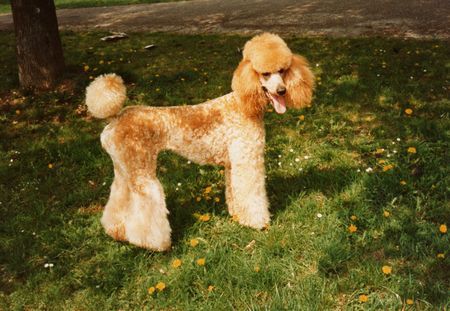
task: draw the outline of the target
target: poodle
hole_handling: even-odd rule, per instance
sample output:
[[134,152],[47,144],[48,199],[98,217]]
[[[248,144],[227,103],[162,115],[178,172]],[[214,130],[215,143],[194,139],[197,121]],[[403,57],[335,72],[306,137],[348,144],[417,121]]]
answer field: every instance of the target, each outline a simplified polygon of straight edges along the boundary
[[97,77],[86,89],[86,103],[90,114],[97,118],[109,118],[110,122],[101,133],[101,144],[110,156],[114,167],[114,177],[109,198],[100,221],[107,233],[116,240],[126,241],[141,247],[157,251],[167,251],[171,245],[171,231],[163,188],[157,177],[157,157],[160,150],[169,150],[200,164],[223,165],[226,184],[225,196],[229,214],[242,225],[262,230],[270,221],[269,205],[265,187],[265,168],[264,164],[265,132],[263,120],[264,112],[270,103],[278,114],[286,112],[287,108],[299,108],[311,105],[314,77],[306,60],[301,56],[293,54],[284,41],[276,34],[264,33],[254,37],[244,45],[243,57],[233,75],[231,84],[232,92],[223,96],[198,105],[173,107],[130,106],[122,109],[126,96],[126,89],[122,79],[113,73]]

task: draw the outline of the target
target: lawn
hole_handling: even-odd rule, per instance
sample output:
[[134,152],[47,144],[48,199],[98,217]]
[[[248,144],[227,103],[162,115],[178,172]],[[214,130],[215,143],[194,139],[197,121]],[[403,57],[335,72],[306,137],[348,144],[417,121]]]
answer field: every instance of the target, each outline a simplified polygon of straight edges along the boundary
[[[99,222],[113,176],[112,163],[100,146],[99,135],[106,123],[88,117],[83,103],[84,89],[93,77],[105,72],[116,72],[124,77],[129,91],[129,104],[163,106],[199,103],[229,92],[232,73],[241,58],[237,50],[248,38],[233,36],[199,36],[133,33],[129,39],[107,43],[99,40],[105,33],[66,33],[62,34],[67,67],[64,86],[48,93],[34,94],[17,90],[13,35],[0,33],[0,185],[0,310],[264,310],[442,310],[450,307],[450,253],[447,227],[450,223],[449,176],[450,95],[449,88],[450,47],[446,42],[372,38],[346,39],[312,38],[286,38],[292,49],[308,58],[317,77],[314,105],[310,108],[279,115],[270,111],[266,114],[267,145],[266,150],[267,185],[273,216],[271,226],[262,232],[242,227],[228,217],[224,201],[224,184],[221,167],[198,166],[169,152],[160,155],[158,173],[165,189],[173,232],[173,249],[166,253],[155,253],[113,240],[104,233]],[[153,50],[142,49],[147,44],[156,44]]]
[[[97,7],[102,6],[125,5],[135,4],[150,3],[172,2],[179,1],[189,1],[187,0],[54,0],[55,5],[57,9],[72,8]],[[0,14],[5,13],[10,13],[11,9],[9,0],[0,0]]]

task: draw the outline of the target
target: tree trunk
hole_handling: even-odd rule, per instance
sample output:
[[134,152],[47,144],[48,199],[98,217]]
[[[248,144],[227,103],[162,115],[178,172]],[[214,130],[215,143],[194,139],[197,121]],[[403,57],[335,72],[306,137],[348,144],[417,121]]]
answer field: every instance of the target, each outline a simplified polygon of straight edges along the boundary
[[53,0],[12,0],[11,4],[15,30],[16,40],[16,51],[19,74],[19,79],[21,86],[25,88],[42,89],[48,89],[53,87],[64,70],[64,60],[62,48],[58,30],[58,26],[55,6]]

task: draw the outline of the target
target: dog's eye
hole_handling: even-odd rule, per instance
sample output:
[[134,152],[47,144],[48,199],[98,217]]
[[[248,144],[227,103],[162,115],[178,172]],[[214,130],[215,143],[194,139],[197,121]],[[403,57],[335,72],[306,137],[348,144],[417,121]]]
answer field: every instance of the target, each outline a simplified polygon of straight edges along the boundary
[[282,74],[286,71],[284,69],[280,69],[279,72],[281,74]]
[[263,77],[267,78],[270,77],[271,73],[267,72],[263,73],[262,72]]

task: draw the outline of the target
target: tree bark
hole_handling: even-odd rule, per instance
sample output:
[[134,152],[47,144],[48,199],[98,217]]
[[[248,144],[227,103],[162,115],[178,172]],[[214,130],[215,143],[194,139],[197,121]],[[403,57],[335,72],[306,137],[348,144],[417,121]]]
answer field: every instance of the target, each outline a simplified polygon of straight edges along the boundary
[[11,3],[16,39],[16,52],[19,75],[19,79],[21,86],[25,88],[42,89],[48,89],[53,87],[62,73],[65,67],[63,53],[58,28],[55,5],[53,0],[12,0]]

